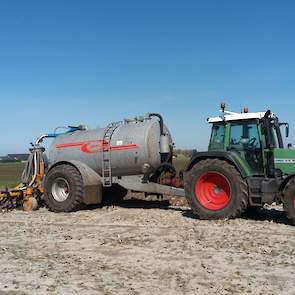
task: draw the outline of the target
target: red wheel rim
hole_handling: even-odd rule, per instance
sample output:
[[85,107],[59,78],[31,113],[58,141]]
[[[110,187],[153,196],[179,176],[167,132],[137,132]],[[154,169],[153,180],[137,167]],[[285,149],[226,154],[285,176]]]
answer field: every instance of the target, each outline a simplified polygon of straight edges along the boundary
[[195,198],[199,201],[201,205],[207,209],[215,211],[221,210],[227,206],[230,200],[231,196],[231,186],[228,178],[220,173],[216,172],[206,172],[198,178],[195,184]]

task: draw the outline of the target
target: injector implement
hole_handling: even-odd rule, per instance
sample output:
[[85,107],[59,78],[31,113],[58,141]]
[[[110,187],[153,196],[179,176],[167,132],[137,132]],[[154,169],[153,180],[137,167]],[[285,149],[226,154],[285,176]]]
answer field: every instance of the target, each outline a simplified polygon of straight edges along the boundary
[[15,208],[23,205],[24,210],[27,211],[35,210],[38,205],[38,201],[43,193],[43,189],[42,182],[44,178],[45,174],[46,164],[46,158],[44,154],[45,149],[38,144],[38,143],[32,145],[30,149],[31,154],[30,155],[25,168],[22,175],[22,182],[16,187],[12,189],[0,190],[0,210],[6,209],[6,210]]

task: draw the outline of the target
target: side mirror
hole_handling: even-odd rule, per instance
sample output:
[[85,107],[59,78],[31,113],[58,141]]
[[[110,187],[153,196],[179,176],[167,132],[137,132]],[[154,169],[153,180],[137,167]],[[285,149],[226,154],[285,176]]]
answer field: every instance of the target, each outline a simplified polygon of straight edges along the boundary
[[280,128],[281,126],[285,126],[285,135],[287,139],[289,136],[289,123],[279,123]]
[[289,124],[287,124],[286,127],[286,138],[290,137],[289,136]]

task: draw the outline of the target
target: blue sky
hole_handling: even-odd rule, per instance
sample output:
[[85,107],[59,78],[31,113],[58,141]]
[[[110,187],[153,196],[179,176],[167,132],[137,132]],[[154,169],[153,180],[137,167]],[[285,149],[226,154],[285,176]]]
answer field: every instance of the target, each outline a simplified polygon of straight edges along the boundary
[[[0,154],[26,151],[30,142],[40,134],[52,131],[56,126],[83,123],[91,127],[104,126],[111,121],[119,120],[125,117],[154,112],[162,113],[172,133],[177,147],[206,149],[210,128],[206,121],[206,117],[218,114],[219,101],[225,100],[232,110],[240,110],[241,106],[247,105],[251,111],[262,111],[270,108],[278,113],[282,120],[290,121],[291,133],[295,135],[295,38],[295,1],[236,1],[171,1],[128,1],[55,0],[47,1],[30,1],[0,0],[0,129],[1,137]],[[295,144],[295,136],[288,139]]]

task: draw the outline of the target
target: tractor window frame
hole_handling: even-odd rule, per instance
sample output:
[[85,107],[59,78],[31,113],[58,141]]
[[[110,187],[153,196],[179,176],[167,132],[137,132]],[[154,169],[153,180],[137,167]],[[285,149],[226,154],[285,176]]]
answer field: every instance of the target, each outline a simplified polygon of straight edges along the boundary
[[[208,150],[224,150],[226,133],[226,126],[225,122],[222,122],[218,123],[213,123],[212,126],[210,140],[209,146]],[[217,133],[219,130],[219,134]]]
[[272,148],[274,149],[279,148],[279,145],[278,134],[277,130],[274,125],[272,125],[271,130],[271,140]]
[[276,135],[275,138],[277,146],[274,148],[279,148],[283,149],[284,147],[284,143],[282,134],[279,122],[277,118],[275,118],[273,122],[273,126],[275,134]]
[[266,148],[272,150],[278,148],[283,149],[284,147],[284,143],[280,127],[280,124],[277,117],[273,118],[274,117],[265,116],[262,120],[263,134],[265,135],[266,143]]

